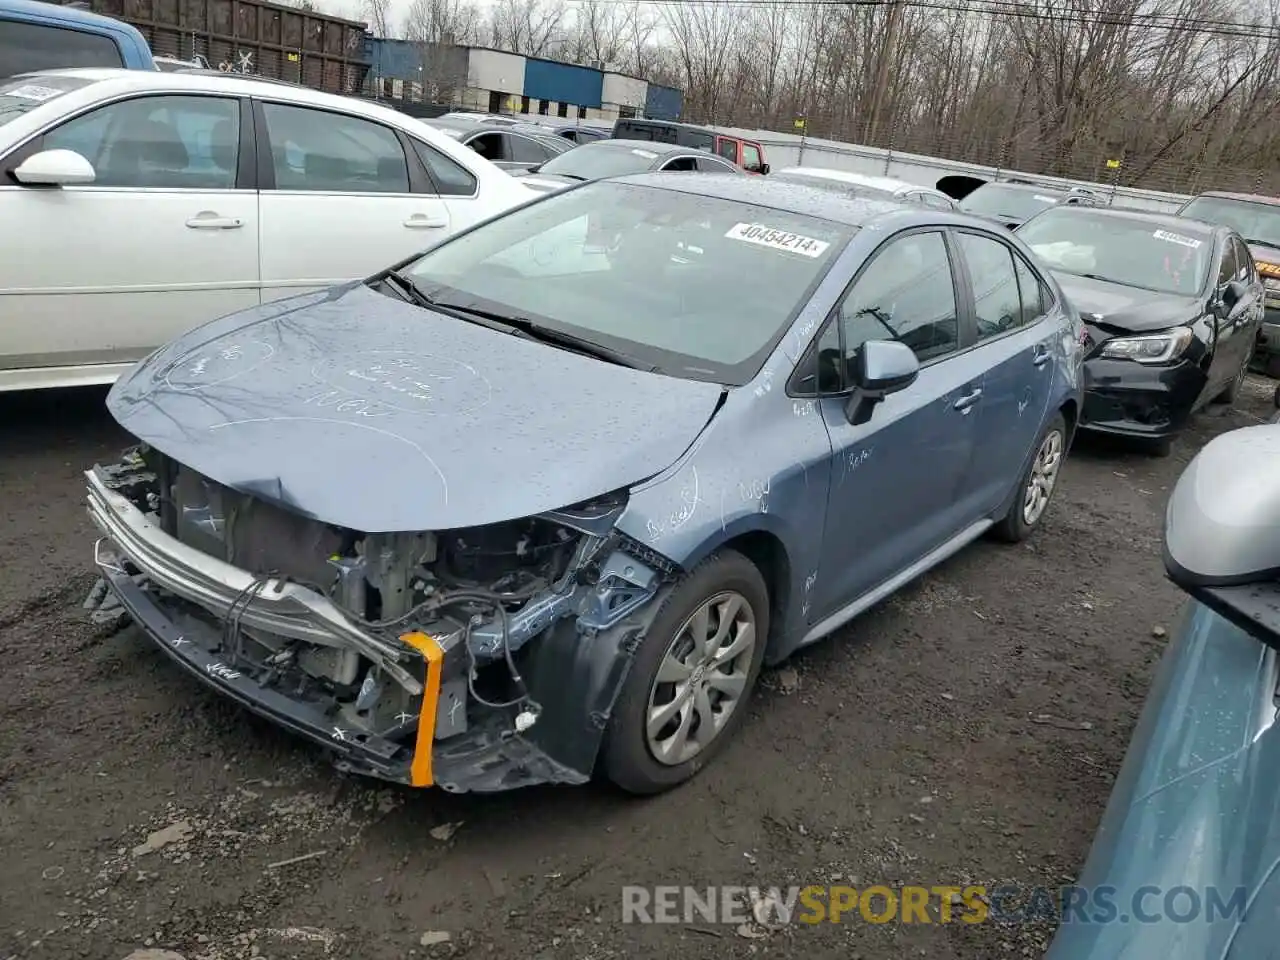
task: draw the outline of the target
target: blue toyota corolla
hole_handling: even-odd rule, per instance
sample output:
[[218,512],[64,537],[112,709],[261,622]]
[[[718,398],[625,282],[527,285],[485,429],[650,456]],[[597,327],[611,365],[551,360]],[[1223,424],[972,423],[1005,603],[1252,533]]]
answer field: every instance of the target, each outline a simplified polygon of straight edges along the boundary
[[107,405],[139,446],[86,473],[98,568],[132,616],[174,661],[236,701],[333,751],[341,768],[452,792],[583,781],[598,770],[629,791],[649,794],[681,783],[710,761],[742,722],[760,669],[819,639],[987,531],[1016,542],[1041,523],[1081,407],[1080,329],[1056,282],[1008,230],[975,218],[744,177],[649,174],[571,187],[479,225],[368,281],[272,303],[212,322],[162,348],[114,387]]

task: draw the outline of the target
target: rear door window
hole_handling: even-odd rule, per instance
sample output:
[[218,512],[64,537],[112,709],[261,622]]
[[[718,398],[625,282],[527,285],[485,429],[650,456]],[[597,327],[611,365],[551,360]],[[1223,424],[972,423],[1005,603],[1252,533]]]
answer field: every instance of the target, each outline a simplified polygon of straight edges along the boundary
[[509,134],[507,138],[510,154],[509,159],[514,162],[536,164],[544,162],[556,154],[548,147],[532,139],[516,134]]
[[696,158],[696,169],[700,172],[725,173],[731,173],[735,172],[737,168],[728,164],[713,156],[707,155],[708,156]]
[[738,145],[737,141],[727,138],[720,138],[717,145],[717,150],[718,154],[733,163],[737,163],[738,159]]
[[276,189],[348,193],[410,193],[407,159],[399,140],[390,128],[366,119],[324,110],[265,103],[263,107],[276,180]]
[[984,340],[1020,326],[1025,320],[1012,253],[1009,247],[991,238],[965,232],[959,234],[960,246],[970,273],[979,341]]
[[120,49],[114,40],[104,35],[55,26],[0,19],[0,78],[33,71],[69,67],[124,67],[124,62]]

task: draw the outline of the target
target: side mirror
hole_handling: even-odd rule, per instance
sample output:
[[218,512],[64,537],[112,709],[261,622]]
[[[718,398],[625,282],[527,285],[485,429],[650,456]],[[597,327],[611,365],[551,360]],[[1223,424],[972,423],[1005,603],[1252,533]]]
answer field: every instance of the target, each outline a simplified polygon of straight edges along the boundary
[[769,174],[770,170],[770,166],[766,161],[759,166],[759,172],[761,175],[765,175]]
[[1275,482],[1280,463],[1280,413],[1276,413],[1268,424],[1234,429],[1211,440],[1190,462],[1176,483],[1167,507],[1163,553],[1164,565],[1171,580],[1184,591],[1262,642],[1280,647],[1280,541],[1273,534],[1280,521],[1280,484]]
[[62,186],[88,184],[94,182],[96,174],[89,161],[72,150],[56,149],[39,152],[29,157],[13,171],[13,177],[23,185]]
[[909,387],[918,378],[919,362],[913,350],[904,344],[894,341],[875,340],[865,342],[858,352],[855,368],[852,373],[854,385],[846,403],[845,412],[850,424],[859,425],[868,422],[876,404],[889,395]]
[[1228,309],[1232,308],[1242,300],[1247,295],[1247,286],[1242,282],[1237,280],[1233,280],[1227,283],[1223,291],[1222,299],[1224,304]]

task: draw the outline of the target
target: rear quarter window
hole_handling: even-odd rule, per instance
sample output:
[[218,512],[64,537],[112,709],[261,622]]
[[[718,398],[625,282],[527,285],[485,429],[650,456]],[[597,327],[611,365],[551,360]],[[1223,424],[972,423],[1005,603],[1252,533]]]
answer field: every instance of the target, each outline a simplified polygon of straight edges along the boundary
[[125,65],[119,46],[112,38],[99,34],[57,26],[0,19],[0,79],[32,71],[69,67],[121,67]]

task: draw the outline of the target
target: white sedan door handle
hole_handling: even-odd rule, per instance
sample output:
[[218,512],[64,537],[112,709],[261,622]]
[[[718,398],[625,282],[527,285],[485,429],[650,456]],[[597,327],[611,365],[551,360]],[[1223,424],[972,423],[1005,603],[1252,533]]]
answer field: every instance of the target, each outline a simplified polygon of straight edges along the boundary
[[212,211],[203,211],[194,217],[186,221],[186,227],[194,229],[236,229],[243,227],[243,220],[237,218],[223,217]]
[[404,221],[403,226],[411,228],[443,228],[448,226],[448,221],[446,218],[432,217],[422,214],[414,214]]

